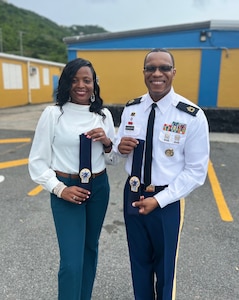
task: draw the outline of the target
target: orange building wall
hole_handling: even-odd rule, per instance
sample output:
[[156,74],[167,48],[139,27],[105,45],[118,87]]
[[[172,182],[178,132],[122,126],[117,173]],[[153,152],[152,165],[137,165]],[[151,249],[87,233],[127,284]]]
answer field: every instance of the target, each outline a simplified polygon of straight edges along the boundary
[[[13,106],[24,105],[28,103],[28,96],[27,85],[26,76],[23,76],[22,80],[23,84],[23,89],[4,89],[3,81],[2,64],[2,62],[0,65],[0,107],[9,107]],[[4,59],[3,62],[6,63],[14,64],[19,65],[22,67],[22,72],[24,75],[27,71],[27,67],[25,62],[23,62],[16,60],[8,59]],[[0,61],[1,62],[1,58]]]
[[239,67],[239,49],[232,49],[228,50],[223,50],[221,58],[221,69],[219,82],[218,97],[218,101],[217,106],[223,108],[228,107],[235,108],[239,108],[239,77],[238,73]]
[[[51,62],[42,61],[29,58],[13,56],[9,55],[0,55],[0,108],[18,106],[29,104],[45,103],[53,101],[53,76],[57,76],[60,77],[64,66],[64,64],[62,64]],[[3,83],[3,63],[12,64],[21,66],[22,75],[22,88],[16,89],[5,89]],[[30,76],[29,69],[31,67],[37,67],[39,74],[39,88],[30,88],[29,80]],[[44,86],[43,82],[43,69],[45,68],[49,69],[49,84]]]
[[[147,92],[147,88],[145,87],[143,73],[143,66],[144,58],[148,50],[120,50],[88,51],[82,50],[77,52],[77,56],[90,60],[95,68],[99,80],[102,97],[104,100],[105,104],[124,104],[131,99],[139,96]],[[188,98],[195,103],[197,103],[199,84],[199,73],[201,61],[201,50],[173,50],[172,52],[175,58],[176,68],[177,72],[174,81],[174,87],[175,91]]]

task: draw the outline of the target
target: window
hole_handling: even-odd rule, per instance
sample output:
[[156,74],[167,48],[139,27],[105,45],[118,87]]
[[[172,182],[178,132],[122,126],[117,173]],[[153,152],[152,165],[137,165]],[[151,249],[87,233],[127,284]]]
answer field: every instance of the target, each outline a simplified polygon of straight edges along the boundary
[[43,68],[43,85],[49,85],[50,84],[49,75],[49,69],[47,68]]
[[3,81],[4,89],[23,89],[22,74],[22,69],[21,65],[5,63],[2,64],[3,77]]

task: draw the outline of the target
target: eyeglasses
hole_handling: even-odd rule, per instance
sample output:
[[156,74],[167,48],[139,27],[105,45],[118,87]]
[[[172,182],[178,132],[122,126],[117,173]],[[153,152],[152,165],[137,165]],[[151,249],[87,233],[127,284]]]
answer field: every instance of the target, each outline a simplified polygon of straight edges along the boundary
[[145,72],[153,73],[156,72],[157,68],[160,72],[168,72],[172,70],[173,66],[169,65],[159,65],[161,66],[156,67],[158,66],[145,66],[144,69]]

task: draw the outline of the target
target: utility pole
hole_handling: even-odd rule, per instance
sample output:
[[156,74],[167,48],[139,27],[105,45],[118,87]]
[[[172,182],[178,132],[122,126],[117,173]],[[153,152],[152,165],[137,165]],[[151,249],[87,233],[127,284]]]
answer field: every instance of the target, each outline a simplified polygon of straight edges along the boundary
[[0,52],[3,52],[3,39],[2,30],[0,27]]
[[24,32],[23,31],[19,31],[20,46],[20,55],[23,56],[23,36]]

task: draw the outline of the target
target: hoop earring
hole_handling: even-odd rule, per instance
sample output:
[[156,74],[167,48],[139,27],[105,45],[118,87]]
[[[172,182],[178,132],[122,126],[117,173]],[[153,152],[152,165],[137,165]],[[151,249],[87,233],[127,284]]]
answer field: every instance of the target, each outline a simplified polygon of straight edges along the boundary
[[91,103],[95,102],[95,94],[93,93],[90,98]]

